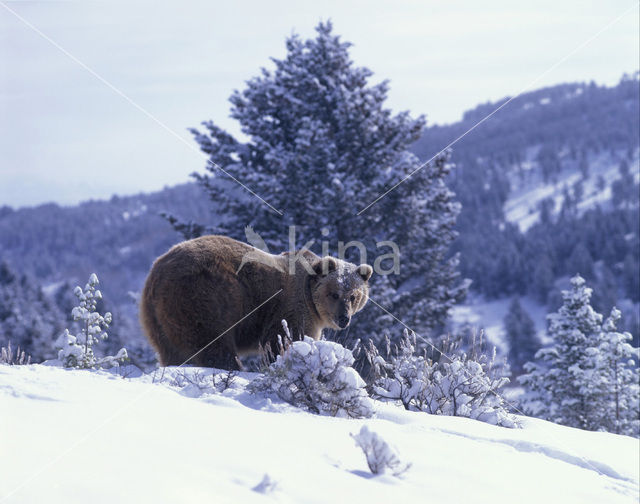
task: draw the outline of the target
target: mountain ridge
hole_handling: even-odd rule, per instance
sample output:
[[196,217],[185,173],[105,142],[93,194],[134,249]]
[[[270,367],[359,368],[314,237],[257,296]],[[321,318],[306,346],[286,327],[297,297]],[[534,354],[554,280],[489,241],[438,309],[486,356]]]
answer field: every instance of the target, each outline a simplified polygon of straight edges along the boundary
[[[522,94],[454,145],[452,160],[457,166],[448,182],[463,207],[456,226],[460,235],[452,250],[461,253],[462,274],[474,280],[474,290],[489,297],[531,294],[553,307],[562,279],[574,273],[574,257],[594,273],[584,273],[602,295],[599,309],[606,312],[616,300],[625,298],[637,285],[623,286],[625,272],[638,272],[638,234],[633,227],[637,221],[637,195],[633,194],[640,172],[638,165],[638,74],[624,77],[617,86],[606,87],[588,83],[561,84]],[[207,196],[194,181],[157,191],[63,206],[52,203],[17,209],[0,206],[0,261],[47,290],[54,298],[67,299],[59,308],[67,313],[69,296],[60,291],[85,282],[91,272],[96,272],[101,280],[106,305],[115,315],[112,346],[134,346],[151,359],[138,327],[135,300],[153,260],[182,238],[158,213],[165,211],[187,221],[212,224],[221,217],[215,215]],[[450,126],[429,126],[412,149],[425,160],[510,98],[480,105],[464,113],[463,120]],[[545,186],[557,185],[556,199],[524,197],[526,204],[513,210],[514,192],[539,182]],[[572,227],[573,241],[583,243],[586,251],[572,248],[576,243],[555,243],[544,228]],[[595,161],[605,165],[607,177],[618,176],[616,180],[604,180],[604,188],[595,196],[590,192],[599,182]],[[609,233],[615,244],[606,251],[607,244],[594,238],[596,233]],[[577,211],[584,195],[600,203],[583,211]],[[538,243],[550,242],[544,257],[537,255]],[[626,197],[624,206],[610,203]],[[4,326],[4,339],[12,338]],[[640,331],[640,321],[636,322],[635,335]],[[571,176],[571,187],[562,182]],[[540,263],[548,269],[538,272]],[[550,219],[542,228],[539,222]],[[598,199],[606,191],[609,197]]]

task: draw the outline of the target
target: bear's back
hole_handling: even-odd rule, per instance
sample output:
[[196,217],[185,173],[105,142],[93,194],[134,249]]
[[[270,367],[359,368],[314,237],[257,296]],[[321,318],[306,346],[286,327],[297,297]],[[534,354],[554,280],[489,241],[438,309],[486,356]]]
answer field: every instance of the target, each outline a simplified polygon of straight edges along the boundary
[[167,253],[157,259],[153,269],[164,278],[173,280],[199,274],[206,271],[220,273],[235,273],[240,265],[243,255],[253,249],[247,245],[227,237],[214,235],[208,235],[180,243],[171,248]]

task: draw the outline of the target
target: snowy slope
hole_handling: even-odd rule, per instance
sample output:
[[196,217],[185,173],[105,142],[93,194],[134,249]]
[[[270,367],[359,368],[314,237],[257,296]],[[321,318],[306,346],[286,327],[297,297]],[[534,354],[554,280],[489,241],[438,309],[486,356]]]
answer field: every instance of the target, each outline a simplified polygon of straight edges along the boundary
[[[581,180],[582,176],[577,166],[577,162],[565,161],[567,167],[546,183],[543,179],[539,168],[534,160],[538,149],[530,149],[527,155],[527,160],[522,163],[522,171],[524,178],[518,175],[514,168],[510,174],[511,192],[504,206],[505,217],[507,221],[517,224],[523,233],[539,220],[539,205],[542,200],[550,198],[554,201],[556,212],[561,209],[563,202],[563,191],[567,188],[571,189],[575,183]],[[578,205],[578,211],[583,212],[596,206],[606,204],[611,198],[611,183],[620,177],[618,169],[619,162],[618,158],[613,158],[609,152],[604,152],[597,155],[590,155],[588,160],[589,174],[583,181],[584,193]],[[630,164],[630,169],[635,181],[640,181],[640,163],[637,150]],[[602,189],[598,188],[598,180],[600,176],[606,185]]]
[[[451,310],[451,320],[452,328],[458,329],[467,323],[478,330],[483,330],[489,344],[496,347],[504,356],[509,350],[504,327],[504,320],[513,297],[507,297],[488,301],[479,295],[469,294],[464,302],[454,306]],[[519,298],[522,306],[531,317],[534,322],[537,336],[541,342],[547,342],[546,327],[547,308],[530,297],[524,296]]]
[[[25,503],[57,502],[250,503],[276,502],[307,503],[336,502],[523,503],[527,502],[600,503],[636,502],[638,494],[638,440],[610,434],[585,432],[523,417],[523,429],[506,429],[463,418],[429,416],[378,403],[375,419],[357,420],[315,416],[281,403],[248,395],[244,390],[248,374],[235,379],[232,388],[221,393],[211,389],[211,369],[168,369],[159,384],[160,374],[125,379],[106,372],[71,371],[42,365],[0,367],[0,502]],[[362,453],[349,434],[358,432],[364,423],[396,447],[403,461],[413,464],[402,479],[387,475],[371,477]],[[199,381],[204,390],[188,382]],[[260,485],[267,474],[270,484]]]

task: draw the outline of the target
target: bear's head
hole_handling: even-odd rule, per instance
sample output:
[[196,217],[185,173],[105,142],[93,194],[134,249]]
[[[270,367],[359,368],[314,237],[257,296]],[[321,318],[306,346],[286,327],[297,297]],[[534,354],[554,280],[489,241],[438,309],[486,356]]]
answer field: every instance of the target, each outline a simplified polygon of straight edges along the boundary
[[310,278],[311,294],[317,312],[325,328],[344,329],[349,325],[352,315],[361,310],[368,300],[369,290],[368,281],[373,272],[372,266],[365,264],[357,265],[331,257],[325,256],[313,265],[314,274]]

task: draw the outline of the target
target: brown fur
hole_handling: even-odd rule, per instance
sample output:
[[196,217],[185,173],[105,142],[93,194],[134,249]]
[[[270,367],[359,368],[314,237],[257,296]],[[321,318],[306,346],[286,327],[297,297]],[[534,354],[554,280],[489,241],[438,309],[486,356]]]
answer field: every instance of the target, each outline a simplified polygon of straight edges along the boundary
[[296,260],[290,273],[291,254],[271,255],[225,236],[206,236],[178,244],[156,260],[146,281],[140,302],[140,319],[147,337],[158,353],[161,365],[179,365],[185,363],[228,369],[239,369],[238,354],[256,352],[259,345],[275,344],[278,334],[283,334],[281,320],[287,320],[292,337],[299,340],[304,334],[318,340],[324,328],[345,328],[353,314],[363,308],[368,299],[368,280],[373,270],[367,265],[358,266],[330,257],[321,258],[306,250],[303,255],[314,270],[309,274],[301,260]]

